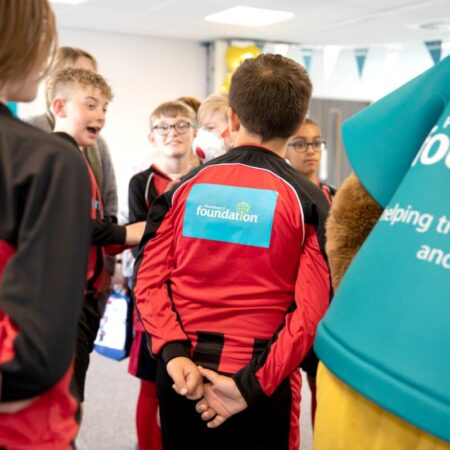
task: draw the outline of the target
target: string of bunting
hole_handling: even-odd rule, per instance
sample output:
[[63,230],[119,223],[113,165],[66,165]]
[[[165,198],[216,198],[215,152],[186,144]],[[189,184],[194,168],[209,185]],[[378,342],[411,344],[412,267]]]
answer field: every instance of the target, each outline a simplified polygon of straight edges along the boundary
[[[257,49],[262,53],[278,53],[292,58],[301,62],[307,71],[311,73],[311,70],[316,52],[321,52],[323,59],[323,63],[324,79],[328,81],[331,77],[338,62],[342,50],[347,49],[353,49],[353,53],[355,60],[355,64],[359,79],[363,78],[365,66],[371,47],[357,47],[332,45],[318,46],[311,45],[305,46],[301,45],[284,43],[265,42],[257,41],[253,47],[250,56],[256,56]],[[437,64],[442,58],[443,43],[441,39],[423,42],[434,64]],[[387,52],[386,61],[390,64],[396,61],[403,45],[399,44],[390,44],[384,46]],[[249,47],[239,49],[238,53],[248,53]],[[233,46],[236,51],[239,47],[239,42],[234,41]],[[239,65],[243,58],[235,58]],[[230,67],[230,56],[228,53],[227,58]],[[249,41],[246,40],[247,46]],[[229,86],[229,79],[227,84]]]

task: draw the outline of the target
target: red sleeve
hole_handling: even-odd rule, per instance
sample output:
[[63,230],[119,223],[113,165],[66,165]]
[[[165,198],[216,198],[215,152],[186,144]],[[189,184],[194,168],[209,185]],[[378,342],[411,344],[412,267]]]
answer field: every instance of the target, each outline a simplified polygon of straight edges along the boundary
[[136,262],[134,295],[137,311],[145,330],[150,336],[150,349],[153,355],[160,355],[166,363],[175,356],[189,356],[190,343],[183,329],[170,296],[170,287],[169,280],[174,267],[173,250],[174,233],[173,228],[173,217],[168,207],[164,205],[165,197],[157,198],[152,206],[143,240],[146,244],[141,249]]
[[297,368],[310,349],[313,343],[318,322],[324,315],[329,304],[330,294],[330,278],[328,266],[319,244],[315,228],[309,224],[305,226],[305,240],[302,250],[299,269],[295,289],[295,301],[286,315],[285,321],[271,341],[265,352],[250,364],[239,371],[234,378],[243,396],[249,404],[262,395],[271,395],[283,380]]
[[[14,359],[15,353],[13,343],[18,333],[18,328],[3,311],[0,310],[0,364],[3,364]],[[14,253],[14,248],[8,243],[4,241],[0,241],[0,280],[7,261]]]
[[19,331],[17,327],[10,319],[5,313],[0,310],[0,364],[3,364],[14,359],[15,353],[13,344],[16,337]]
[[106,245],[104,248],[107,255],[113,255],[111,256],[117,255],[123,252],[128,249],[132,248],[135,246],[127,245],[123,244],[123,245],[116,244],[112,244],[110,245]]

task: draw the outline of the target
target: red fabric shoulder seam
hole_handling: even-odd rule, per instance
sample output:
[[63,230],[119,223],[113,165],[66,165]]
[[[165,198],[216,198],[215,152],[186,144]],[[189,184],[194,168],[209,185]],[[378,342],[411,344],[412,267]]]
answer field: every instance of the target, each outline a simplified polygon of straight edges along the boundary
[[9,258],[15,253],[15,249],[11,244],[6,241],[2,240],[0,240],[0,278],[1,278],[4,268]]

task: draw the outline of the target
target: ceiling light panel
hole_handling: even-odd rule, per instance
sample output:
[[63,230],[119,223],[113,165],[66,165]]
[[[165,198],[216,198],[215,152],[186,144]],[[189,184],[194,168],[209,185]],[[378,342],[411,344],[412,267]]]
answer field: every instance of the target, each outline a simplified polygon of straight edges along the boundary
[[217,13],[206,16],[205,20],[209,22],[223,23],[248,27],[259,27],[271,25],[277,23],[286,21],[294,18],[295,14],[291,12],[240,6],[237,6]]

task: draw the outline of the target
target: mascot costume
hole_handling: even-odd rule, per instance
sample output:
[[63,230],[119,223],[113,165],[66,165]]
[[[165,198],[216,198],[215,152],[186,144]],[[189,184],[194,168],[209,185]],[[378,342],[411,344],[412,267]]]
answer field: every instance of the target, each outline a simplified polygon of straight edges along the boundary
[[318,408],[316,418],[314,450],[450,450],[450,56],[434,67],[351,118],[343,126],[344,143],[354,172],[338,191],[331,210],[327,231],[327,248],[336,295],[326,315],[318,327],[315,349],[321,361],[318,376]]

